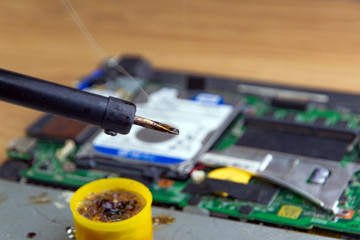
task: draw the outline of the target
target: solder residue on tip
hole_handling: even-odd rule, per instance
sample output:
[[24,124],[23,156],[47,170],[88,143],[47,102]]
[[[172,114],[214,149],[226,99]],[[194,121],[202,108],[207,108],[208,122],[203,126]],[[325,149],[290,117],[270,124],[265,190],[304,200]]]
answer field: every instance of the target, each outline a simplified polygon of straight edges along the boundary
[[134,120],[134,124],[137,125],[150,129],[151,129],[162,132],[177,135],[179,135],[179,130],[169,125],[152,120],[145,118],[137,116],[135,116]]

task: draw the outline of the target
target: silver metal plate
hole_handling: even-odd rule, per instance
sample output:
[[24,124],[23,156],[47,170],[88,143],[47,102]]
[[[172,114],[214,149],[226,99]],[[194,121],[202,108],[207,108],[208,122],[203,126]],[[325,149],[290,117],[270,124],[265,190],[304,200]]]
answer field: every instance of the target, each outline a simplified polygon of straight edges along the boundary
[[[66,228],[73,225],[72,215],[69,206],[69,201],[72,195],[72,192],[26,185],[0,180],[0,240],[14,240],[27,239],[27,234],[31,232],[37,234],[32,239],[41,240],[63,240],[67,239]],[[178,240],[188,239],[197,240],[204,239],[209,240],[231,240],[236,239],[249,240],[258,239],[281,240],[331,240],[332,238],[323,237],[314,235],[252,224],[197,215],[153,207],[152,209],[153,217],[162,215],[175,218],[174,222],[154,227],[154,240],[161,240],[167,239]],[[37,197],[40,197],[38,202],[30,201]]]
[[[232,166],[237,167],[252,173],[259,177],[284,187],[299,194],[327,210],[335,211],[339,199],[356,172],[360,170],[360,165],[356,163],[349,163],[345,166],[341,167],[338,162],[289,154],[240,146],[234,146],[222,152],[216,151],[211,151],[203,155],[200,160],[207,165],[228,166]],[[323,168],[327,169],[332,173],[327,178],[325,184],[315,184],[308,181],[316,168]]]

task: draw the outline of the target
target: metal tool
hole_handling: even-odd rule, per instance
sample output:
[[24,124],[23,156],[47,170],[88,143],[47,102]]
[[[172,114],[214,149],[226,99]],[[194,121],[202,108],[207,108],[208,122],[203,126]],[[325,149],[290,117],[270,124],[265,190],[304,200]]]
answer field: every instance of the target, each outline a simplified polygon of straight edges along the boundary
[[17,73],[2,69],[0,69],[0,100],[41,111],[47,112],[98,126],[104,129],[106,133],[113,136],[119,133],[124,134],[128,134],[133,124],[163,132],[179,135],[179,130],[168,125],[144,118],[135,116],[136,108],[135,104],[124,100],[112,97],[106,97],[57,84]]

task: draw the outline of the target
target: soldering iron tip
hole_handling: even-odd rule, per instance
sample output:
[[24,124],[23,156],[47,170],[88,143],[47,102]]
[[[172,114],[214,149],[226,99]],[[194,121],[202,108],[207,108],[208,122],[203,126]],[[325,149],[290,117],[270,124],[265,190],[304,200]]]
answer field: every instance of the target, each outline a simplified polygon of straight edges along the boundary
[[171,126],[155,121],[137,116],[135,116],[134,120],[134,124],[150,129],[176,135],[179,135],[179,130]]
[[175,128],[172,130],[171,129],[171,134],[178,135],[179,135],[179,130]]

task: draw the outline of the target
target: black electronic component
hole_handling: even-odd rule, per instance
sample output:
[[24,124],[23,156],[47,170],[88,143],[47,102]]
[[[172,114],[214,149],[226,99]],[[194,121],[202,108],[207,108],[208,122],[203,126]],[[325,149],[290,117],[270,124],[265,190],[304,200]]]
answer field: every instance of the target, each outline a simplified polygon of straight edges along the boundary
[[149,186],[155,182],[156,182],[164,175],[166,170],[162,168],[152,166],[122,163],[112,159],[93,157],[95,158],[76,158],[75,163],[77,168],[88,169],[96,169],[108,171],[118,173],[122,177],[130,178],[141,182],[147,186]]
[[345,129],[348,127],[348,122],[343,120],[339,120],[341,121],[338,121],[335,125],[336,128]]
[[13,181],[19,181],[21,176],[20,175],[20,171],[23,170],[27,169],[29,167],[27,163],[23,161],[19,160],[11,159],[6,161],[1,165],[0,170],[0,178]]
[[291,113],[286,114],[285,118],[284,119],[285,121],[292,122],[295,120],[296,116],[296,114],[291,112]]
[[74,191],[78,189],[79,187],[80,186],[69,185],[69,184],[53,181],[55,182],[50,182],[43,179],[32,179],[28,178],[27,181],[27,183],[35,185],[48,186],[46,187],[57,188],[64,189]]
[[240,207],[238,211],[238,212],[242,214],[249,215],[253,212],[253,210],[252,206],[248,205],[244,205]]
[[201,199],[201,197],[194,195],[192,195],[189,199],[187,203],[190,205],[198,205],[200,203]]
[[39,166],[39,169],[47,171],[46,170],[52,169],[51,168],[52,165],[49,160],[44,162]]
[[45,140],[50,140],[60,142],[64,142],[68,139],[72,139],[78,144],[82,144],[86,142],[93,134],[97,132],[98,128],[84,123],[61,117],[48,114],[38,120],[27,129],[27,134],[30,136]]
[[316,126],[325,126],[326,124],[327,119],[325,118],[317,118],[314,123]]
[[307,107],[308,102],[307,100],[299,99],[283,98],[277,97],[279,98],[273,98],[271,101],[271,106],[276,107],[290,109],[305,111]]
[[186,193],[197,194],[212,194],[222,192],[228,193],[230,197],[244,201],[249,201],[263,204],[267,204],[271,202],[271,201],[278,192],[278,188],[270,185],[243,184],[234,182],[207,178],[203,182],[199,184],[193,183],[189,183],[182,191]]
[[349,130],[343,130],[331,128],[320,127],[312,125],[297,123],[291,123],[283,121],[264,119],[266,118],[255,118],[247,117],[245,120],[246,130],[242,136],[237,142],[236,145],[251,147],[300,155],[337,161],[340,161],[346,153],[346,149],[356,136],[356,133]]
[[204,90],[206,88],[205,83],[205,79],[202,77],[194,76],[190,76],[188,77],[187,88],[189,90]]
[[265,118],[273,118],[274,117],[274,113],[276,112],[273,111],[268,111],[264,113],[263,116]]
[[224,219],[229,219],[229,216],[228,215],[224,213],[211,211],[210,214],[211,217],[219,218]]

